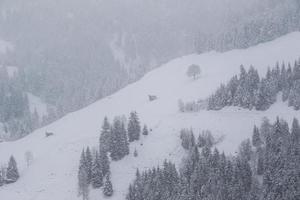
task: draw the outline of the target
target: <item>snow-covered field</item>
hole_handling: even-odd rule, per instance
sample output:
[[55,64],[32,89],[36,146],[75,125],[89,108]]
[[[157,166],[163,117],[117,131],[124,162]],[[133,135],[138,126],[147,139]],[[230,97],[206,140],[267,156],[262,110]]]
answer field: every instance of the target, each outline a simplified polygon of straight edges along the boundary
[[[116,93],[76,112],[72,113],[18,141],[0,143],[0,163],[6,162],[11,154],[15,156],[19,165],[21,177],[17,182],[0,188],[1,200],[77,200],[77,178],[78,162],[82,148],[88,145],[97,146],[103,118],[106,114],[111,120],[114,115],[128,115],[130,111],[135,110],[139,113],[142,122],[146,123],[153,131],[146,137],[142,137],[141,141],[131,144],[131,155],[118,162],[112,162],[111,166],[114,191],[112,199],[123,200],[127,191],[128,185],[134,177],[136,168],[142,169],[158,165],[165,159],[170,159],[179,164],[184,152],[180,146],[179,129],[193,127],[195,131],[209,128],[215,135],[224,135],[225,139],[218,147],[226,152],[234,154],[240,142],[251,135],[254,124],[259,124],[262,117],[266,116],[274,119],[277,115],[291,121],[294,116],[300,117],[300,112],[294,111],[281,102],[276,103],[266,112],[245,110],[236,108],[226,108],[220,111],[202,111],[198,113],[179,113],[177,105],[178,99],[187,100],[194,100],[200,98],[205,98],[215,90],[221,82],[225,82],[233,75],[239,73],[240,64],[249,67],[252,63],[261,73],[265,73],[268,65],[272,66],[278,61],[289,61],[293,63],[300,55],[300,33],[292,33],[274,41],[256,46],[245,50],[235,50],[224,53],[211,52],[199,55],[191,55],[176,59],[147,74],[139,81],[130,85]],[[190,64],[200,64],[202,71],[201,77],[195,81],[187,77],[185,72]],[[24,154],[28,149],[34,154],[34,161],[30,167],[26,167],[24,160]],[[101,190],[92,191],[91,200],[103,199]],[[157,100],[152,102],[148,101],[148,94],[159,96]],[[53,132],[54,136],[46,138],[45,131]],[[138,151],[138,157],[133,157],[132,152],[135,147]]]

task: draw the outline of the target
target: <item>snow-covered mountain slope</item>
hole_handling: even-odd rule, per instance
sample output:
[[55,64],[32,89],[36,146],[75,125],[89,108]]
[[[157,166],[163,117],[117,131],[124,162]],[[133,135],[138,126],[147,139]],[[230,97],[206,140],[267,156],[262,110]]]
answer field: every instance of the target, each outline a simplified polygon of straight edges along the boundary
[[[251,111],[235,108],[226,108],[220,111],[202,111],[198,113],[179,113],[177,105],[178,99],[191,100],[207,97],[218,87],[220,83],[226,81],[233,75],[239,73],[239,65],[243,64],[248,67],[252,64],[258,69],[260,73],[265,73],[268,65],[274,65],[276,61],[288,61],[292,62],[299,57],[300,49],[300,33],[292,33],[274,41],[243,50],[235,50],[224,53],[211,52],[199,55],[191,55],[176,59],[147,74],[139,81],[130,85],[116,93],[76,112],[72,113],[18,141],[0,143],[0,163],[6,162],[11,154],[15,155],[20,169],[21,177],[16,183],[0,187],[0,198],[7,200],[77,200],[77,174],[79,158],[82,148],[88,145],[97,146],[102,120],[106,114],[111,120],[113,116],[123,114],[128,115],[130,111],[135,110],[139,113],[142,122],[146,123],[154,130],[146,137],[142,137],[141,141],[131,144],[131,155],[118,162],[112,162],[111,166],[114,194],[111,199],[122,200],[127,192],[128,185],[134,177],[136,168],[144,169],[159,164],[165,159],[170,159],[179,164],[184,152],[180,146],[179,129],[193,127],[195,131],[209,128],[216,135],[225,135],[224,141],[218,145],[220,149],[233,154],[242,140],[250,136],[254,124],[259,124],[262,117],[266,116],[273,119],[278,115],[290,121],[295,116],[300,118],[300,112],[294,111],[281,102],[276,103],[267,112],[257,111]],[[202,76],[197,80],[192,80],[187,77],[185,72],[190,64],[200,64],[202,71]],[[24,153],[29,150],[34,154],[34,162],[30,167],[26,167],[24,159]],[[93,190],[91,196],[91,200],[103,199],[101,190]],[[159,96],[157,100],[152,102],[148,101],[148,94]],[[45,131],[53,132],[54,136],[46,138]],[[132,152],[135,147],[138,151],[138,157],[133,157]]]

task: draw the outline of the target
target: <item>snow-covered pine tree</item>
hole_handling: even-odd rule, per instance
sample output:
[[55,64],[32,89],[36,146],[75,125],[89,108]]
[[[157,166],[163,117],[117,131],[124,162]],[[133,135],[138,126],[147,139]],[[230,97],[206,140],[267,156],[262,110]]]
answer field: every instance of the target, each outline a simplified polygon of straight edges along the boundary
[[139,119],[137,114],[138,113],[134,111],[130,113],[130,115],[128,125],[128,134],[129,142],[132,142],[136,140],[139,140],[140,136],[141,129]]
[[6,180],[8,183],[12,183],[17,181],[19,178],[19,173],[17,168],[17,164],[14,157],[12,155],[9,160],[8,165],[6,172]]
[[147,134],[148,136],[149,132],[146,124],[145,126],[144,124],[142,134],[146,136]]
[[85,154],[84,150],[83,149],[81,156],[79,165],[78,178],[78,196],[81,196],[82,198],[82,200],[88,200],[89,198],[89,188],[88,177],[88,173],[87,171],[85,161],[86,163]]
[[113,124],[111,138],[110,151],[110,155],[113,161],[114,160],[119,160],[123,158],[124,156],[129,154],[129,145],[127,139],[126,130],[124,124],[120,118],[121,117],[116,117]]
[[99,154],[99,158],[101,165],[101,170],[103,177],[108,173],[110,173],[110,165],[108,155],[106,154],[109,154],[105,151],[100,150]]
[[138,155],[137,149],[135,149],[134,152],[133,156],[134,154],[134,158],[135,157],[139,156]]
[[97,151],[93,162],[92,171],[92,175],[91,182],[92,180],[92,185],[94,188],[98,188],[102,186],[103,184],[103,175],[100,157],[98,152]]
[[252,138],[252,145],[257,148],[258,148],[262,145],[262,141],[260,136],[259,129],[255,126],[254,126]]
[[300,80],[296,80],[295,82],[294,80],[293,87],[291,89],[289,97],[288,105],[293,107],[295,110],[299,110],[300,108]]
[[84,165],[85,163],[88,179],[88,183],[91,183],[92,175],[93,158],[93,157],[89,147],[87,147],[85,154],[85,161]]
[[100,147],[99,147],[100,149],[99,150],[107,152],[109,151],[110,140],[111,134],[111,126],[109,122],[107,117],[105,117],[103,123],[100,137],[99,141]]
[[110,178],[110,173],[109,173],[105,176],[105,180],[103,190],[103,194],[108,197],[112,196],[113,194],[113,188]]
[[5,175],[4,170],[0,169],[0,187],[4,185],[5,181],[4,183],[5,178]]
[[299,144],[300,142],[300,128],[298,120],[295,118],[294,118],[292,123],[291,134],[292,140],[295,144]]
[[125,155],[129,155],[129,151],[130,151],[129,147],[129,143],[127,135],[127,132],[124,121],[122,120],[121,124],[121,128],[122,144],[124,155],[125,157]]

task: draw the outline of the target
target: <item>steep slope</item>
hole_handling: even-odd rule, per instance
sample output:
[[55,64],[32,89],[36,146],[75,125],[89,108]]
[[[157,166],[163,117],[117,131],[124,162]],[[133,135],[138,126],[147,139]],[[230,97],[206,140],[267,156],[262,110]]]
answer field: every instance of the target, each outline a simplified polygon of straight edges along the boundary
[[[131,144],[131,155],[126,157],[122,160],[111,164],[113,182],[115,194],[111,199],[124,199],[129,184],[134,176],[136,168],[144,169],[159,164],[165,159],[170,159],[179,164],[184,152],[180,146],[179,129],[192,126],[195,130],[210,129],[215,135],[225,135],[224,141],[218,145],[220,149],[233,154],[241,141],[251,135],[252,126],[259,123],[262,117],[267,116],[273,119],[278,115],[290,121],[295,116],[300,118],[300,113],[288,108],[285,103],[279,102],[274,105],[266,112],[244,110],[236,108],[227,108],[220,111],[202,111],[198,113],[178,113],[177,99],[190,100],[207,97],[223,82],[227,80],[233,75],[238,73],[240,64],[247,66],[254,65],[261,73],[265,73],[268,65],[272,65],[277,61],[288,61],[292,62],[299,57],[300,47],[300,33],[292,33],[274,41],[243,50],[235,50],[224,53],[211,52],[199,55],[191,55],[176,59],[147,74],[139,81],[128,86],[115,94],[101,100],[81,110],[70,114],[48,126],[40,129],[19,141],[0,143],[0,163],[6,162],[11,154],[14,154],[18,162],[21,176],[18,182],[0,188],[0,197],[6,200],[72,200],[77,199],[77,172],[80,153],[83,147],[88,145],[97,146],[102,121],[105,115],[111,118],[116,115],[128,114],[131,110],[136,110],[140,115],[141,121],[147,123],[153,130],[148,137],[142,137],[141,141]],[[199,64],[202,69],[202,76],[195,81],[188,78],[185,74],[187,67],[191,64]],[[34,162],[30,167],[26,167],[24,160],[24,154],[29,149],[34,155]],[[102,190],[92,191],[91,200],[102,199]],[[148,101],[148,94],[158,95],[158,99],[152,102]],[[139,155],[135,158],[132,154],[134,148],[138,149]],[[45,131],[53,132],[54,136],[46,138]]]

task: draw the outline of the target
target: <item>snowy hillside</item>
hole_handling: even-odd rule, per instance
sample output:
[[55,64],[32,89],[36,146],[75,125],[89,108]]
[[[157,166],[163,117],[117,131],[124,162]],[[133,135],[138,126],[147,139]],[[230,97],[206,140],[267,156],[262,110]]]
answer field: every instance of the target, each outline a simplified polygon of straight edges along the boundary
[[[111,163],[112,179],[115,193],[111,199],[122,200],[126,194],[129,184],[134,177],[136,168],[144,169],[160,164],[165,159],[170,159],[179,164],[184,152],[180,146],[179,129],[192,127],[196,130],[210,129],[214,135],[225,135],[225,140],[218,145],[221,150],[234,154],[240,142],[251,135],[251,131],[254,124],[259,124],[262,117],[266,116],[273,119],[278,115],[289,121],[295,116],[300,118],[300,113],[289,108],[281,102],[276,103],[267,112],[252,111],[235,108],[227,108],[220,111],[202,111],[198,113],[178,113],[177,99],[190,100],[207,97],[223,82],[227,81],[231,76],[238,73],[240,64],[244,64],[245,68],[254,65],[262,73],[266,72],[268,65],[273,65],[278,61],[288,61],[292,62],[300,56],[300,33],[292,33],[274,41],[244,50],[235,50],[223,53],[212,52],[199,55],[191,55],[176,59],[147,74],[139,81],[130,85],[116,93],[97,102],[79,111],[72,113],[16,142],[8,142],[0,143],[0,163],[6,163],[11,153],[15,156],[19,165],[21,176],[17,182],[0,188],[0,197],[6,200],[77,200],[77,177],[78,163],[81,150],[88,145],[97,146],[102,121],[105,115],[111,118],[116,115],[128,115],[130,111],[137,110],[142,122],[146,123],[154,130],[146,137],[142,137],[141,141],[131,144],[131,154],[120,161]],[[197,64],[201,66],[202,72],[201,77],[195,81],[186,76],[187,67],[192,64]],[[33,164],[29,167],[25,166],[24,153],[30,149],[34,156]],[[94,190],[91,195],[91,200],[101,199],[102,195],[101,190]],[[152,102],[148,102],[148,95],[156,95],[158,99]],[[46,138],[45,131],[53,132],[54,136]],[[134,147],[138,150],[138,157],[132,156]]]

